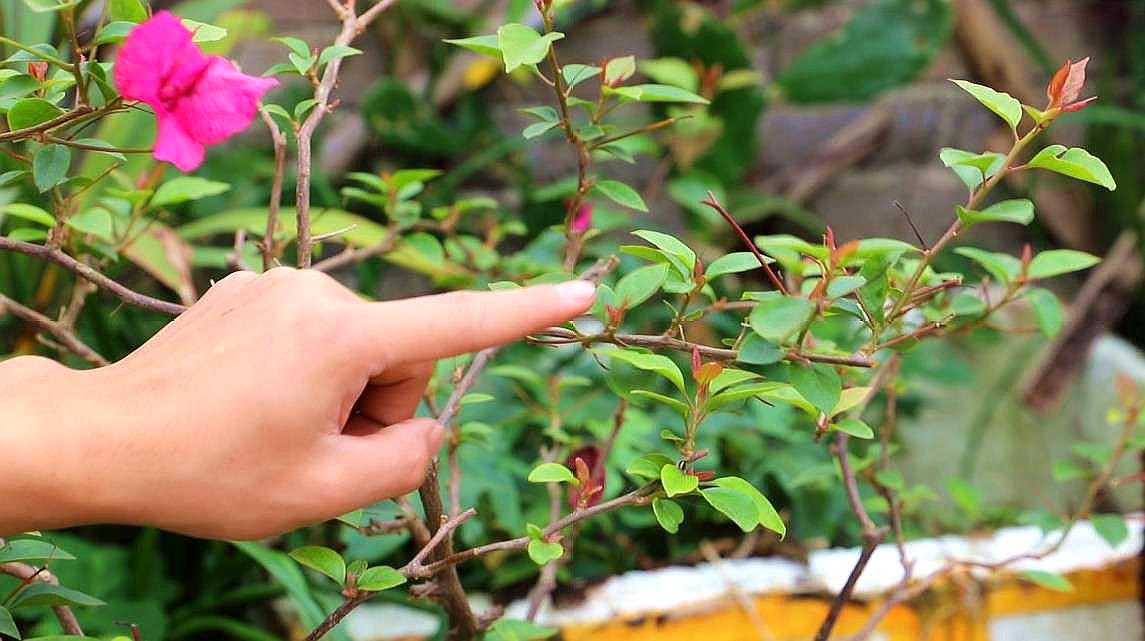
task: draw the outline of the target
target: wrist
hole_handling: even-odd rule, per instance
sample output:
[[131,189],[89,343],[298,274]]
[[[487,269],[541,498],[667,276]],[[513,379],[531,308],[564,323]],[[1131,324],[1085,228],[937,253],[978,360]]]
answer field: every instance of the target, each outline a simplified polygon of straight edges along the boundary
[[0,416],[4,416],[0,433],[0,451],[4,452],[3,464],[0,468],[0,504],[6,506],[0,515],[0,534],[42,529],[53,529],[110,520],[114,498],[109,489],[112,485],[99,451],[91,446],[106,436],[107,427],[94,372],[73,370],[53,361],[38,357],[19,357],[0,363]]

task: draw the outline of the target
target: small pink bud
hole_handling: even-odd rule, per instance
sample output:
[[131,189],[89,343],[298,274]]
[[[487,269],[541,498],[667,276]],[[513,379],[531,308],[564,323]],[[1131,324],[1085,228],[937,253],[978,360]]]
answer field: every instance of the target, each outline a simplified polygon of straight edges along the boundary
[[573,218],[571,225],[571,232],[578,234],[583,234],[590,229],[593,221],[593,207],[591,203],[584,202],[580,204]]
[[28,74],[40,82],[43,82],[46,78],[48,67],[48,63],[43,61],[28,62]]

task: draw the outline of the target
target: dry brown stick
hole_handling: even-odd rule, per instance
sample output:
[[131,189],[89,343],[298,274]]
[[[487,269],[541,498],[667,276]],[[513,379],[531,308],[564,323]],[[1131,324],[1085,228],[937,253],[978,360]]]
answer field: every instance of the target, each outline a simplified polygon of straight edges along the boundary
[[6,311],[26,322],[49,334],[64,347],[90,364],[99,367],[108,366],[110,362],[76,336],[74,332],[61,323],[54,320],[1,294],[0,295],[0,315]]
[[0,250],[8,250],[49,260],[71,271],[77,275],[108,291],[128,304],[172,315],[177,315],[187,310],[186,306],[154,298],[134,291],[103,274],[94,268],[74,258],[56,247],[34,244],[0,236]]
[[[0,564],[0,573],[15,577],[25,582],[36,581],[47,583],[53,585],[59,585],[58,579],[45,568],[37,568],[24,563],[12,562]],[[72,610],[67,606],[60,605],[51,607],[65,634],[83,636],[82,629]]]
[[270,197],[268,205],[265,235],[260,247],[263,258],[263,270],[269,270],[274,266],[276,258],[275,236],[277,228],[287,156],[287,140],[286,136],[270,114],[264,110],[260,110],[260,115],[271,134],[275,160],[275,168]]
[[[312,259],[312,243],[310,225],[310,196],[312,161],[312,137],[325,116],[334,106],[331,102],[331,96],[336,85],[344,58],[339,57],[328,62],[314,91],[315,103],[307,117],[299,127],[296,135],[297,153],[297,178],[296,201],[298,266],[309,269]],[[332,46],[348,46],[377,16],[396,3],[396,0],[381,0],[359,16],[355,12],[355,0],[346,0],[345,4],[334,9],[341,21],[341,29]],[[329,2],[332,8],[337,6],[337,2]]]

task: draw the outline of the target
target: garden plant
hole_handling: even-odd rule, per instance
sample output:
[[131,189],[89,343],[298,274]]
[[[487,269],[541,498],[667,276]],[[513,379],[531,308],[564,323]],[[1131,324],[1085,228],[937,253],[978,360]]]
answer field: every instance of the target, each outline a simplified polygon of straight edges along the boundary
[[[274,38],[284,62],[265,70],[243,70],[215,53],[228,29],[153,10],[142,0],[109,0],[94,25],[80,21],[93,3],[23,0],[27,10],[58,25],[59,42],[0,40],[14,52],[0,64],[4,204],[0,209],[0,284],[33,283],[1,290],[0,312],[13,318],[19,353],[44,352],[77,367],[104,367],[193,304],[203,287],[235,270],[318,269],[373,297],[382,269],[420,274],[438,289],[504,289],[580,278],[598,283],[592,314],[514,344],[439,363],[419,412],[446,425],[445,444],[416,493],[357,510],[330,523],[269,540],[232,543],[268,571],[272,580],[231,599],[287,594],[311,640],[345,633],[335,626],[371,598],[410,601],[443,613],[444,639],[547,639],[558,632],[535,621],[562,582],[609,566],[608,558],[643,554],[631,532],[738,532],[752,544],[795,536],[833,509],[814,498],[832,493],[845,499],[846,528],[863,546],[846,587],[836,598],[816,638],[826,640],[877,544],[897,544],[904,570],[901,584],[856,638],[868,638],[890,607],[947,578],[1014,574],[1047,588],[1071,589],[1065,577],[1011,566],[1054,552],[1077,521],[1090,518],[1112,545],[1126,538],[1127,526],[1119,515],[1093,513],[1120,460],[1145,445],[1139,425],[1142,397],[1127,379],[1107,419],[1124,427],[1116,443],[1077,443],[1077,460],[1059,462],[1057,481],[1085,481],[1085,498],[1064,515],[1044,511],[1022,515],[1045,528],[1045,545],[994,563],[955,558],[938,571],[917,577],[904,545],[936,499],[935,488],[906,482],[895,466],[897,402],[912,390],[909,355],[923,344],[971,334],[1061,330],[1065,307],[1044,282],[1098,264],[1096,256],[1066,248],[998,254],[962,241],[971,227],[1031,224],[1037,204],[1026,198],[998,199],[999,183],[1017,173],[1052,172],[1112,190],[1117,186],[1105,163],[1082,148],[1041,142],[1060,115],[1085,108],[1086,60],[1065,62],[1047,83],[1045,104],[1028,105],[1003,92],[964,80],[952,81],[1013,132],[1007,150],[944,149],[937,159],[966,185],[965,201],[951,204],[947,231],[930,239],[915,228],[914,240],[838,238],[829,227],[812,241],[791,235],[752,236],[716,190],[692,194],[689,207],[699,222],[737,244],[730,248],[666,229],[637,190],[615,171],[662,136],[699,131],[711,121],[710,106],[744,78],[705,76],[680,58],[565,60],[561,2],[536,0],[528,15],[489,34],[449,38],[448,44],[486,57],[520,82],[546,87],[548,100],[523,110],[532,121],[519,135],[528,145],[563,140],[575,174],[548,187],[548,200],[560,202],[560,219],[540,227],[526,225],[511,206],[481,194],[434,188],[444,171],[414,166],[319,177],[311,154],[315,133],[339,103],[340,73],[359,53],[354,40],[398,3],[326,0],[341,25],[336,40],[318,48],[292,37]],[[16,578],[14,587],[0,594],[0,633],[17,639],[82,638],[86,615],[116,605],[56,579],[81,551],[55,544],[51,533],[30,533],[0,542],[0,572]],[[175,212],[229,191],[231,183],[194,174],[215,145],[235,135],[267,136],[274,152],[269,203],[181,223]],[[472,610],[467,592],[528,584],[525,620]],[[278,638],[256,626],[201,618],[201,626],[241,639]],[[153,144],[126,147],[122,122],[156,128]],[[128,609],[116,617],[122,633],[151,638]],[[316,186],[336,192],[333,206],[311,206]],[[115,336],[96,347],[84,338],[102,330]]]

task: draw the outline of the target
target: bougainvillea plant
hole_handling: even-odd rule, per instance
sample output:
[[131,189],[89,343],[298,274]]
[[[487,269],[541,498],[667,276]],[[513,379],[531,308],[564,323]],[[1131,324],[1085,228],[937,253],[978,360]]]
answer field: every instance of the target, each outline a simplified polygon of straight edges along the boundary
[[[751,238],[713,192],[697,205],[742,248],[724,254],[658,230],[638,189],[608,175],[613,163],[630,161],[642,144],[690,119],[702,119],[719,86],[640,82],[640,76],[671,76],[632,57],[561,63],[554,3],[535,0],[541,31],[522,23],[504,24],[495,33],[447,41],[496,61],[509,75],[548,87],[551,101],[522,110],[532,121],[521,135],[540,144],[562,139],[576,162],[575,175],[549,190],[563,205],[563,221],[532,234],[500,203],[483,195],[425,207],[420,197],[441,171],[417,168],[347,175],[342,195],[348,209],[311,213],[311,138],[337,102],[333,97],[343,60],[359,53],[350,43],[394,2],[384,0],[361,10],[353,0],[329,0],[342,26],[335,43],[318,51],[296,38],[277,38],[290,60],[255,78],[199,46],[225,37],[224,29],[150,11],[140,0],[113,1],[87,40],[78,37],[76,2],[26,1],[31,9],[58,18],[68,41],[61,47],[1,39],[17,52],[2,62],[3,152],[19,167],[0,177],[26,197],[0,209],[0,249],[48,261],[74,277],[62,312],[54,317],[3,294],[0,308],[28,323],[46,348],[99,367],[108,363],[74,328],[84,305],[121,303],[175,316],[196,300],[196,279],[282,264],[334,272],[376,258],[431,277],[442,287],[508,288],[580,277],[600,283],[592,315],[530,336],[529,344],[482,351],[465,362],[442,363],[423,408],[449,427],[445,446],[417,494],[345,515],[338,526],[376,537],[409,537],[412,554],[404,565],[370,565],[323,544],[278,551],[274,543],[236,543],[286,585],[313,640],[327,635],[351,611],[381,591],[398,590],[437,601],[447,614],[447,639],[538,639],[556,632],[532,622],[578,551],[579,535],[597,519],[618,510],[641,511],[668,533],[717,514],[745,533],[762,530],[783,538],[791,520],[719,450],[712,426],[730,415],[751,422],[759,406],[783,407],[802,417],[790,438],[819,443],[835,460],[826,475],[842,485],[865,544],[854,577],[884,538],[903,544],[903,518],[924,505],[927,492],[908,486],[894,466],[893,410],[902,354],[920,343],[956,334],[1016,329],[1010,308],[1028,309],[1040,330],[1050,336],[1062,326],[1062,306],[1042,281],[1094,266],[1097,257],[1071,249],[1025,250],[1017,257],[956,243],[973,226],[1031,223],[1036,204],[1024,198],[993,200],[995,189],[1013,175],[1045,170],[1114,190],[1107,166],[1083,149],[1035,143],[1062,113],[1084,108],[1093,98],[1080,99],[1087,60],[1066,63],[1050,82],[1043,109],[971,81],[953,81],[1002,120],[1013,141],[1006,151],[943,150],[939,158],[967,188],[940,238],[839,240],[830,229],[814,242],[786,234]],[[165,163],[192,172],[211,146],[247,128],[256,117],[272,132],[276,170],[268,207],[200,218],[176,230],[166,225],[169,209],[229,190],[229,184],[165,171]],[[51,605],[66,634],[83,634],[72,606],[98,606],[99,599],[57,584],[45,569],[71,555],[31,534],[0,544],[0,569],[22,580],[0,603],[0,633],[20,638],[12,613]],[[905,552],[903,592],[972,566],[1005,573],[1013,562],[1054,552],[1074,523],[1090,514],[1118,459],[1142,445],[1138,429],[1141,400],[1131,384],[1121,383],[1123,438],[1112,448],[1080,448],[1085,464],[1070,464],[1071,478],[1086,478],[1091,489],[1075,511],[1049,518],[1047,546],[987,565],[957,558],[929,576],[915,578]],[[472,611],[457,568],[519,554],[530,566],[528,621]],[[97,137],[126,115],[158,126],[152,147],[126,147]],[[342,603],[326,612],[306,592],[307,580],[289,558],[336,583]],[[133,264],[180,297],[177,303],[111,277]],[[536,508],[522,514],[498,507],[496,493],[535,484]],[[266,96],[278,79],[302,81],[312,94],[289,108]],[[528,470],[502,465],[509,437],[530,444],[538,454]],[[935,260],[951,252],[978,266],[972,277],[935,268]],[[281,206],[284,173],[293,157],[297,184],[293,210]],[[837,597],[817,638],[828,639],[847,591]],[[1062,576],[1027,572],[1029,581],[1061,588]]]

